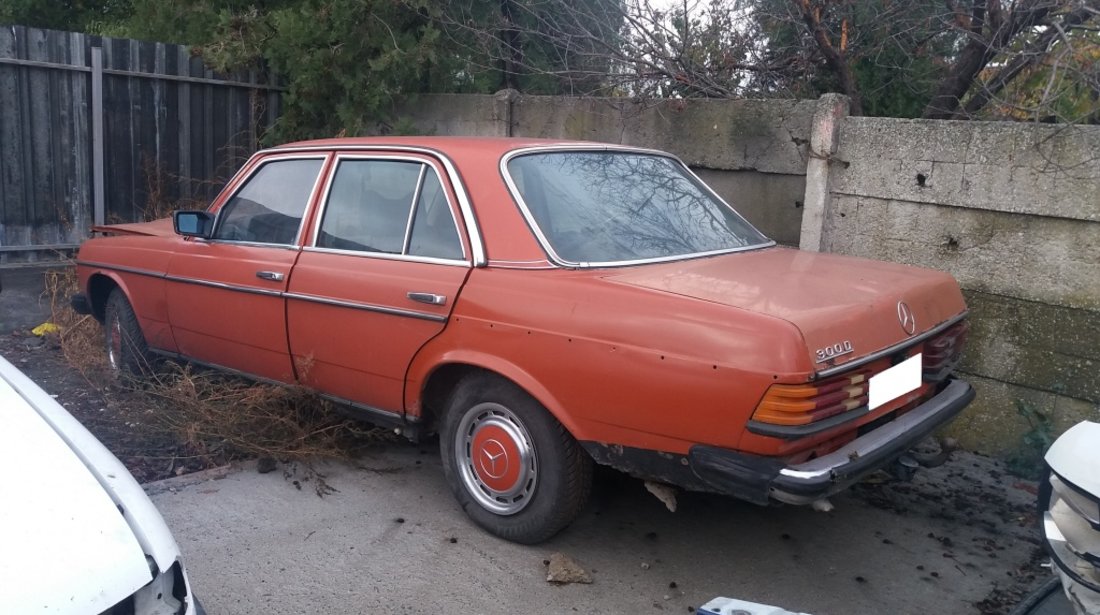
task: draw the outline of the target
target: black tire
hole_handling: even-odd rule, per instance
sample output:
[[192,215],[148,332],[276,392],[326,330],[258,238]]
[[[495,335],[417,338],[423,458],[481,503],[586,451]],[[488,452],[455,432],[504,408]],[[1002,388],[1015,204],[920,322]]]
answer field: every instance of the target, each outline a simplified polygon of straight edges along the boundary
[[130,303],[121,289],[116,288],[111,291],[106,304],[104,323],[104,336],[109,365],[116,374],[127,377],[138,377],[146,375],[152,371],[153,357],[149,350],[136,316]]
[[461,379],[451,396],[440,427],[441,452],[445,476],[459,504],[473,521],[491,533],[510,541],[526,544],[535,544],[549,539],[570,524],[585,506],[591,491],[593,463],[570,433],[536,400],[510,381],[488,374],[477,374]]

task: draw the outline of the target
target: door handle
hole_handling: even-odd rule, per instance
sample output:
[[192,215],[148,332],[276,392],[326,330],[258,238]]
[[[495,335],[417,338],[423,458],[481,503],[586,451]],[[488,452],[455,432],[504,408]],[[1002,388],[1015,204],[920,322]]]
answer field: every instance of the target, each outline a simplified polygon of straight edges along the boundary
[[446,304],[447,296],[424,292],[408,292],[407,296],[410,300],[432,305],[437,305],[441,306]]
[[256,277],[266,280],[275,281],[282,281],[286,275],[284,273],[272,271],[256,271]]

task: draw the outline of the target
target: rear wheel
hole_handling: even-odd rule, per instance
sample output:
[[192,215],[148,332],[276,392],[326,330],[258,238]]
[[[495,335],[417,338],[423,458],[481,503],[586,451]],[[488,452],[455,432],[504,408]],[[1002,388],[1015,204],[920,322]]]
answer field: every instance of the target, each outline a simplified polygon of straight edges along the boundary
[[104,324],[107,355],[110,368],[117,374],[127,376],[141,376],[151,372],[152,358],[132,307],[121,289],[116,288],[111,291],[106,304]]
[[546,540],[571,523],[585,505],[591,489],[592,462],[569,432],[540,404],[520,388],[505,379],[489,375],[474,375],[461,380],[452,395],[440,429],[442,458],[445,474],[451,488],[463,509],[476,523],[497,536],[520,543],[533,544]]

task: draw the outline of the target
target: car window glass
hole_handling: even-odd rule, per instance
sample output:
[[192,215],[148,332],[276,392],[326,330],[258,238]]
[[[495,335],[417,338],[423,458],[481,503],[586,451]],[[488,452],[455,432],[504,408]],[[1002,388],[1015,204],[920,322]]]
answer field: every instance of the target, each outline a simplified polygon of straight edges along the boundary
[[727,205],[714,196],[676,162],[666,157],[625,152],[554,152],[519,156],[508,162],[508,170],[534,221],[559,257],[571,262],[593,264],[669,258],[762,245],[769,241]]
[[463,259],[463,251],[458,233],[445,192],[435,171],[429,170],[425,176],[413,221],[408,252],[412,255],[451,259]]
[[218,226],[214,235],[214,239],[244,241],[275,244],[293,244],[296,240],[302,218],[324,159],[299,159],[295,160],[276,160],[263,164],[229,200],[220,212]]
[[412,205],[424,164],[413,162],[382,160],[344,160],[339,163],[334,177],[316,245],[327,248],[396,254],[402,254]]

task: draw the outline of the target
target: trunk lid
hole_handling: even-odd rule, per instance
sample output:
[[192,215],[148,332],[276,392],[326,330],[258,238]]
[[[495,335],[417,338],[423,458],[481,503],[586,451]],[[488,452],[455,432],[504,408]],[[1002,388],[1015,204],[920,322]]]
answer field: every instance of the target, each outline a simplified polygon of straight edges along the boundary
[[807,252],[777,247],[720,256],[609,271],[604,277],[608,281],[698,299],[779,318],[794,324],[801,332],[806,343],[808,356],[816,371],[841,365],[909,340],[964,312],[966,307],[957,282],[948,274],[933,270],[839,255]]

